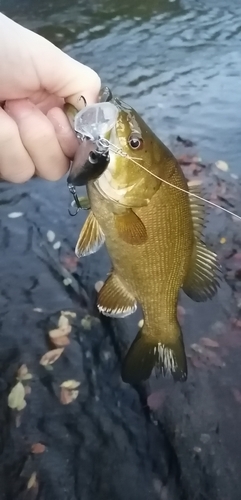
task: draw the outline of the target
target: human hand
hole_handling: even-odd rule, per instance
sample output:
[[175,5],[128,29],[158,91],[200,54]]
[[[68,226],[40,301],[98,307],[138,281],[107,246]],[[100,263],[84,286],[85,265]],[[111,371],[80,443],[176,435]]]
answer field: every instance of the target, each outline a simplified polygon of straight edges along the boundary
[[49,180],[56,180],[63,176],[68,170],[70,161],[76,151],[78,144],[76,137],[62,109],[66,99],[78,109],[81,108],[80,96],[84,96],[88,104],[96,101],[100,90],[100,78],[93,70],[71,58],[44,38],[24,28],[0,13],[0,103],[4,102],[3,108],[0,105],[0,177],[11,182],[25,182],[35,174]]

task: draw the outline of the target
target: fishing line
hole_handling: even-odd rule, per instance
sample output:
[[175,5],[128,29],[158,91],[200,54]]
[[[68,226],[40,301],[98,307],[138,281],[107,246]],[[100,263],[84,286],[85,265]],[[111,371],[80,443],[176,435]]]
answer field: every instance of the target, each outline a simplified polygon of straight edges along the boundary
[[149,170],[143,165],[138,162],[137,160],[142,160],[139,158],[133,158],[123,151],[122,150],[121,148],[117,148],[116,146],[105,139],[103,140],[107,142],[108,142],[109,145],[112,152],[121,156],[125,157],[154,177],[164,183],[176,189],[200,200],[231,215],[235,217],[240,220],[241,220],[241,216],[240,216],[229,210],[217,204],[198,195],[194,193],[192,193],[180,187],[175,185],[168,181],[161,178]]

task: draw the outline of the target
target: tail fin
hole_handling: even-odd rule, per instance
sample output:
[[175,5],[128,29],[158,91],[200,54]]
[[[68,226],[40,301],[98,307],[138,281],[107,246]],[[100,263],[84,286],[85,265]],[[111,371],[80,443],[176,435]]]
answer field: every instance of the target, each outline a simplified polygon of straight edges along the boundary
[[163,376],[169,373],[171,373],[175,381],[185,381],[187,378],[187,364],[182,335],[179,324],[176,321],[175,328],[175,332],[173,332],[172,341],[167,342],[162,340],[161,330],[158,336],[157,335],[153,336],[149,333],[145,332],[145,324],[141,330],[140,330],[132,344],[124,360],[121,373],[123,381],[127,383],[136,384],[146,380],[150,377],[152,370],[155,366],[159,368]]

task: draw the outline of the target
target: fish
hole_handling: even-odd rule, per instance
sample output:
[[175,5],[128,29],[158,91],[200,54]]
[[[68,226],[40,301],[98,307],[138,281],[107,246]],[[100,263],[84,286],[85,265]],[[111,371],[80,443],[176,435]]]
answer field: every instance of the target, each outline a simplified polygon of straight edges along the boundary
[[[101,314],[114,318],[122,318],[134,313],[140,305],[143,315],[143,324],[127,352],[122,363],[121,374],[123,381],[130,384],[136,384],[148,380],[154,369],[164,376],[171,375],[175,381],[185,381],[187,377],[187,363],[182,332],[177,316],[177,307],[180,289],[195,302],[202,302],[213,298],[220,285],[221,276],[216,254],[207,246],[202,235],[205,222],[205,202],[196,197],[202,195],[200,186],[192,182],[188,182],[176,158],[133,108],[116,97],[112,97],[111,101],[118,109],[118,116],[115,124],[107,138],[112,146],[110,150],[110,161],[104,172],[96,179],[88,181],[86,187],[91,209],[80,233],[76,246],[75,253],[79,258],[96,252],[105,244],[112,263],[111,270],[97,297],[97,307]],[[115,153],[120,150],[123,154]]]

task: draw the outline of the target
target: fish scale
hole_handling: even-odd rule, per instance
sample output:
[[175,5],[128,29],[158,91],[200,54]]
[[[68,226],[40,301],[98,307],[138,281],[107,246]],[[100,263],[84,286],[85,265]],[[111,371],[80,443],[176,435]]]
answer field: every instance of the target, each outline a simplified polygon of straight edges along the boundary
[[[123,362],[122,377],[125,382],[138,383],[149,378],[154,367],[158,367],[163,376],[170,372],[175,380],[185,381],[187,376],[187,365],[181,329],[177,319],[177,302],[180,288],[195,301],[203,301],[214,296],[219,285],[218,276],[219,271],[215,254],[209,250],[201,240],[203,226],[204,204],[190,195],[199,193],[198,186],[189,186],[177,161],[170,151],[155,135],[134,109],[124,104],[118,99],[111,100],[118,109],[118,117],[115,125],[106,138],[118,151],[120,147],[125,155],[111,154],[111,162],[103,174],[96,180],[88,182],[87,187],[91,211],[82,229],[76,247],[76,253],[79,257],[97,251],[105,241],[112,263],[112,270],[98,295],[97,305],[101,313],[114,317],[124,317],[134,312],[139,304],[143,310],[144,323],[130,347]],[[167,186],[166,181],[172,184]]]

